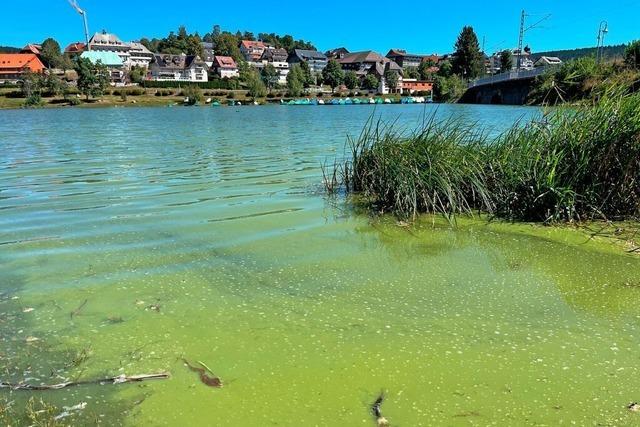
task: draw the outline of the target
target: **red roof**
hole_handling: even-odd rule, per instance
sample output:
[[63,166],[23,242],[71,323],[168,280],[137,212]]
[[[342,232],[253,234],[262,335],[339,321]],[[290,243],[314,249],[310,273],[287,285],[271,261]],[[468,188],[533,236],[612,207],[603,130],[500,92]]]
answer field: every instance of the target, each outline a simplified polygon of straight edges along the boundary
[[30,53],[38,55],[40,55],[42,49],[41,45],[35,44],[28,44],[22,49],[20,53],[24,53],[28,54]]
[[237,65],[233,58],[228,56],[215,56],[214,59],[214,63],[216,67],[221,68],[226,68],[230,69],[233,68],[233,69],[237,68]]
[[37,73],[42,72],[45,68],[43,64],[35,54],[0,54],[0,74],[15,74],[16,71],[21,72],[29,70]]
[[246,48],[244,49],[257,48],[266,48],[266,44],[264,42],[260,41],[241,40],[241,45]]
[[65,48],[65,53],[81,53],[85,50],[86,44],[81,42],[77,42],[69,45]]
[[439,63],[442,58],[438,55],[434,54],[430,55],[426,55],[422,58],[422,62],[432,61],[434,63]]

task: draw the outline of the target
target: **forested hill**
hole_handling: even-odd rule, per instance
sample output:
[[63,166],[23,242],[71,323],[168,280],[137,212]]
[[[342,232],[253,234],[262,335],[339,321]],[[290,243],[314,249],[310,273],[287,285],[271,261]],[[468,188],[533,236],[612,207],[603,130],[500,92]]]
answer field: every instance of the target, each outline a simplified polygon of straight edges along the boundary
[[[590,48],[582,48],[566,50],[562,50],[541,52],[537,52],[531,55],[536,59],[542,56],[546,56],[557,57],[564,61],[589,56],[595,56],[596,52],[596,47],[592,47]],[[620,45],[607,46],[603,47],[603,56],[607,59],[618,59],[623,57],[625,49],[627,45],[622,44]]]
[[7,46],[0,46],[0,53],[14,53],[21,52],[19,51],[22,49],[13,47]]

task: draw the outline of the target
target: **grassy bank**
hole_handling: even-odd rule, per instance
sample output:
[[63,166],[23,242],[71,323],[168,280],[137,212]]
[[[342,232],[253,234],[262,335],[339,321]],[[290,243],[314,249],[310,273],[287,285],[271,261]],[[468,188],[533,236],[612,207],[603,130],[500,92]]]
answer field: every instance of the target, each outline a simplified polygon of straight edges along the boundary
[[527,99],[528,103],[532,105],[556,105],[564,103],[572,103],[591,102],[598,99],[606,94],[614,88],[622,89],[628,93],[633,93],[640,90],[640,67],[622,62],[609,62],[599,63],[592,57],[585,57],[565,62],[559,67],[551,68],[544,74],[536,78]]
[[[124,89],[116,88],[107,90],[105,95],[98,98],[93,98],[87,101],[84,97],[77,97],[74,92],[66,99],[62,96],[43,96],[41,104],[36,108],[56,108],[73,106],[86,108],[123,106],[138,107],[152,107],[174,105],[182,105],[185,97],[184,89],[156,89],[132,88]],[[257,98],[258,104],[278,104],[292,100],[305,98],[316,99],[323,99],[327,104],[333,99],[357,98],[364,101],[371,97],[375,98],[390,99],[395,103],[400,103],[400,95],[370,95],[363,93],[337,93],[332,96],[304,95],[293,98],[282,92],[273,92],[265,97]],[[238,101],[245,105],[253,103],[254,99],[248,95],[247,90],[203,90],[202,95],[202,101],[198,104],[203,105],[206,99],[217,101],[222,105],[227,105],[229,101]],[[0,93],[0,109],[16,109],[26,107],[26,97],[19,95],[18,88],[1,88]]]
[[369,123],[359,137],[349,141],[350,157],[340,168],[348,192],[362,194],[368,205],[378,211],[391,212],[402,218],[409,218],[421,213],[440,213],[452,219],[458,214],[471,214],[477,211],[505,219],[543,222],[584,220],[598,218],[621,219],[640,215],[640,96],[610,92],[592,106],[576,109],[560,108],[549,113],[540,121],[516,125],[496,139],[489,139],[473,126],[452,121],[436,122],[433,118],[413,133],[407,135],[381,123]]
[[[98,98],[93,98],[87,101],[84,97],[77,97],[75,93],[71,93],[66,99],[62,96],[43,96],[40,108],[55,108],[72,106],[81,107],[143,106],[163,106],[181,104],[184,99],[183,89],[153,89],[133,88],[113,88],[106,91],[104,95]],[[25,107],[26,98],[19,95],[19,89],[0,89],[0,109],[12,109]],[[229,98],[245,102],[249,100],[245,91],[241,90],[234,91],[230,90],[203,91],[203,98],[217,99],[224,104]]]

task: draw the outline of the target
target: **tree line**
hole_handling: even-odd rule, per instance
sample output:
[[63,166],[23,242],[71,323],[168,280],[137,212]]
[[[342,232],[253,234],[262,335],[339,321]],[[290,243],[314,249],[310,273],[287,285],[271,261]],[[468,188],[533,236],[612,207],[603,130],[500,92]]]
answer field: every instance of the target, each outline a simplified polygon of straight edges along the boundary
[[215,47],[215,51],[217,55],[233,57],[237,62],[244,60],[239,48],[241,41],[246,40],[252,41],[259,40],[276,48],[283,48],[290,54],[296,49],[305,49],[316,50],[315,46],[311,43],[303,40],[296,40],[290,35],[281,36],[274,33],[259,33],[257,37],[251,32],[245,31],[238,31],[234,33],[227,31],[222,31],[219,25],[215,25],[211,32],[201,37],[197,32],[190,34],[184,26],[179,27],[177,33],[172,31],[165,38],[143,38],[139,41],[151,51],[166,54],[180,54],[204,56],[202,42],[212,43]]

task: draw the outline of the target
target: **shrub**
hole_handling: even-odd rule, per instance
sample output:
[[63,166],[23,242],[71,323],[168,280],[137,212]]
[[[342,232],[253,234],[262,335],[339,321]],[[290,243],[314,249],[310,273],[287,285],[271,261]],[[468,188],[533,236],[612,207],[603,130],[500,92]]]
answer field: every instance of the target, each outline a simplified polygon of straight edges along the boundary
[[25,98],[25,97],[24,93],[20,90],[13,90],[15,91],[10,91],[5,93],[5,97],[10,98]]
[[35,107],[42,106],[43,102],[40,94],[38,93],[33,93],[25,99],[24,106],[29,107]]
[[198,86],[194,85],[192,86],[187,86],[181,93],[187,100],[187,105],[195,105],[195,104],[203,101],[204,97],[201,88]]
[[197,86],[202,89],[236,89],[238,86],[238,80],[234,78],[235,79],[216,79],[206,82],[196,82],[174,81],[160,81],[146,80],[142,82],[142,86],[146,88],[160,88],[164,89],[171,88],[175,89],[182,88],[186,86]]

